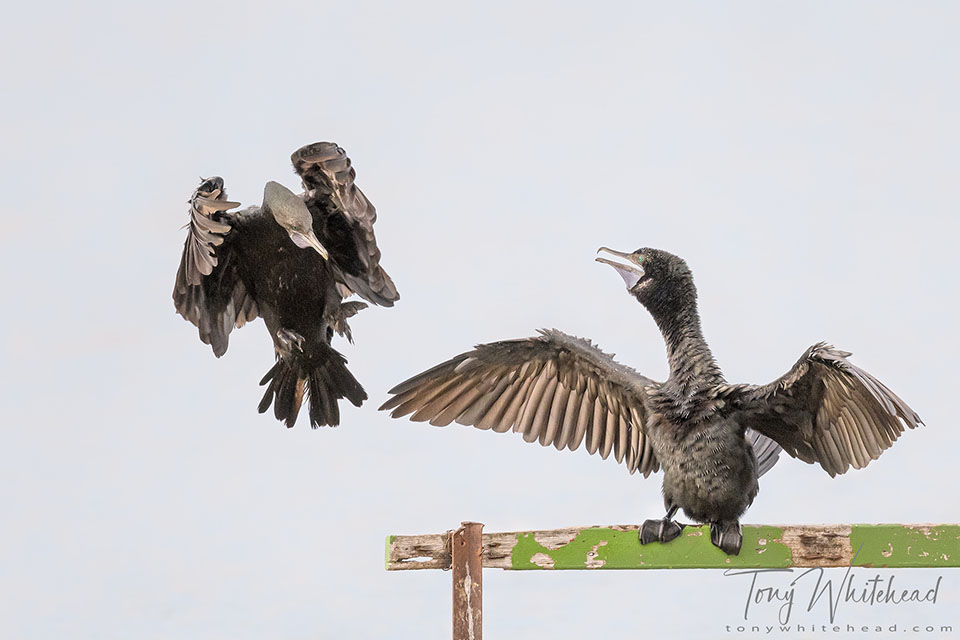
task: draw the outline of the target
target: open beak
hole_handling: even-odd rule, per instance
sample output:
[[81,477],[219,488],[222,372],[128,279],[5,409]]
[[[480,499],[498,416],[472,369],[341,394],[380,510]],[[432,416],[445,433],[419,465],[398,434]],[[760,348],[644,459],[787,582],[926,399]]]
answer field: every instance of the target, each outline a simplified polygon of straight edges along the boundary
[[641,266],[637,255],[632,253],[626,253],[610,249],[602,246],[598,251],[598,253],[602,251],[622,259],[626,264],[608,259],[604,257],[595,257],[596,261],[612,266],[624,280],[626,287],[628,291],[633,289],[645,274],[644,270]]

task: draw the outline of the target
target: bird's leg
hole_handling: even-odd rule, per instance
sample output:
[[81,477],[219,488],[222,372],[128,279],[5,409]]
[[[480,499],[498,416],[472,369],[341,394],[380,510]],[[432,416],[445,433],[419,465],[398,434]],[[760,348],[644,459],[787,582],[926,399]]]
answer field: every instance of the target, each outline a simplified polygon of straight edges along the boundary
[[674,504],[669,507],[665,518],[661,520],[649,519],[644,522],[639,531],[639,539],[642,544],[647,544],[653,542],[658,542],[665,543],[671,541],[680,535],[685,525],[679,524],[672,519],[679,507]]
[[742,545],[742,532],[738,521],[727,521],[727,522],[710,523],[711,538],[711,542],[716,546],[729,555],[738,555]]

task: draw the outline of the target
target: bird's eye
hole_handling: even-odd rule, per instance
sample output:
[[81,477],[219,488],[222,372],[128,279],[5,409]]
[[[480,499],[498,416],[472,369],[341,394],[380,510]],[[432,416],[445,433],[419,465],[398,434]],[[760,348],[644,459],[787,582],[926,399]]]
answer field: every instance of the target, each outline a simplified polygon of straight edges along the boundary
[[638,264],[643,262],[643,256],[641,255],[637,255],[636,259]]

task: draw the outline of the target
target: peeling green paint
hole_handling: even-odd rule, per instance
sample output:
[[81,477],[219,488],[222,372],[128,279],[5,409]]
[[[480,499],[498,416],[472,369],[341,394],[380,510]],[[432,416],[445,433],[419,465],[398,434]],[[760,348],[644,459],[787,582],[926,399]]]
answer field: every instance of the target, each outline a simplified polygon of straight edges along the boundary
[[385,543],[385,569],[389,570],[390,564],[390,553],[391,547],[395,540],[396,539],[396,535],[387,535]]
[[743,527],[743,547],[739,556],[728,556],[710,543],[708,526],[687,526],[680,537],[666,544],[654,543],[641,546],[636,530],[621,530],[609,528],[590,528],[581,530],[572,541],[556,549],[548,549],[535,540],[534,533],[519,533],[511,558],[513,570],[538,569],[588,569],[592,568],[615,569],[712,568],[769,568],[788,567],[792,565],[792,555],[789,547],[777,541],[783,534],[782,528],[766,526]]
[[958,566],[960,562],[960,525],[907,526],[903,525],[852,525],[850,539],[852,548],[856,555],[854,566],[899,568],[914,567],[935,567]]
[[[513,570],[571,569],[760,568],[780,568],[793,566],[792,550],[780,541],[783,535],[782,528],[766,526],[743,526],[743,547],[739,556],[727,556],[709,542],[709,526],[688,526],[681,537],[669,543],[640,545],[636,530],[622,530],[611,528],[589,528],[581,530],[572,541],[555,549],[550,549],[537,542],[533,532],[519,533],[510,558]],[[903,525],[852,525],[849,543],[855,553],[859,549],[853,566],[899,568],[960,566],[960,525],[907,526]]]
[[[669,543],[640,545],[636,527],[598,527],[550,531],[484,534],[485,544],[491,545],[485,552],[484,566],[518,570],[559,569],[784,568],[796,566],[846,566],[890,568],[960,567],[960,524],[902,525],[898,524],[862,525],[782,526],[743,525],[743,546],[739,556],[727,556],[709,542],[709,526],[687,526],[679,538]],[[434,536],[442,542],[443,535],[418,537],[429,539],[423,549],[423,557],[411,558],[421,540],[412,546],[408,536],[388,535],[385,541],[385,562],[387,569],[419,569],[449,567],[449,554],[445,559]]]

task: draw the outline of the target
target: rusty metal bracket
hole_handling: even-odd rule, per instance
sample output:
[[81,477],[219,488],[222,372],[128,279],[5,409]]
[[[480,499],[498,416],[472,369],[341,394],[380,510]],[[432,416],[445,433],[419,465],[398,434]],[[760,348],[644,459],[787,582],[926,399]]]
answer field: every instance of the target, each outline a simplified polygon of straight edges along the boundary
[[452,560],[453,640],[482,640],[482,534],[483,524],[474,522],[463,522],[460,528],[449,533],[450,546]]

